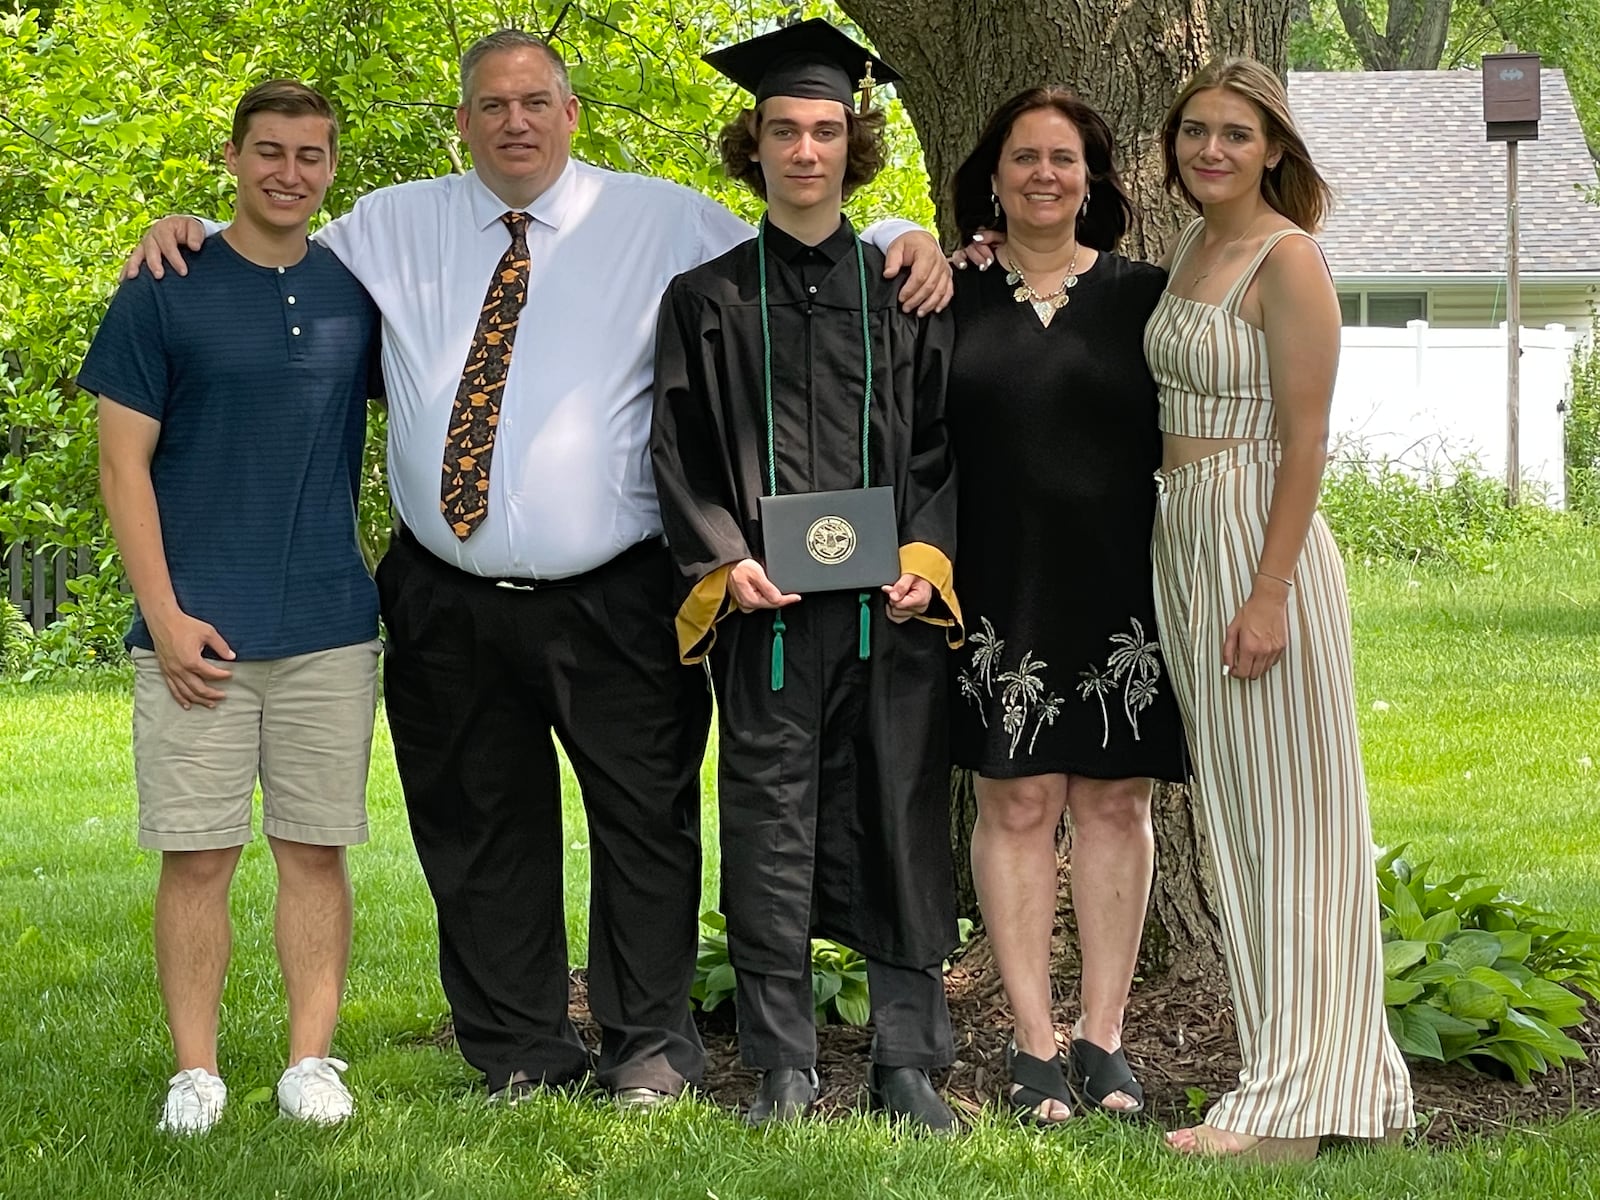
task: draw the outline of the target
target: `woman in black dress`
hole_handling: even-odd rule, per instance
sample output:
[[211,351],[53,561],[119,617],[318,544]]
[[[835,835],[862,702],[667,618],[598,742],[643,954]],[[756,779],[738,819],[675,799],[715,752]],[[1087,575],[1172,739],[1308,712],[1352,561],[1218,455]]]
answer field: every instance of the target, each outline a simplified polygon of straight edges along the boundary
[[[982,226],[1007,235],[994,265],[958,274],[954,310],[958,330],[947,405],[961,484],[955,587],[967,614],[968,645],[957,657],[953,739],[954,761],[977,772],[978,821],[971,840],[974,875],[987,930],[1015,1018],[1008,1100],[1023,1117],[1047,1124],[1070,1117],[1072,1100],[1126,1116],[1142,1109],[1142,1093],[1121,1052],[1121,1029],[1151,882],[1153,847],[1150,820],[1152,780],[1182,777],[1182,732],[1156,634],[1149,554],[1160,452],[1155,386],[1145,364],[1141,332],[1165,284],[1162,270],[1112,253],[1133,213],[1116,172],[1111,131],[1103,119],[1066,88],[1027,90],[1000,107],[954,179],[956,217],[965,238]],[[1057,890],[1056,833],[1064,810],[1073,822],[1072,892],[1082,957],[1081,1009],[1066,1057],[1058,1049],[1051,1004],[1050,947]]]

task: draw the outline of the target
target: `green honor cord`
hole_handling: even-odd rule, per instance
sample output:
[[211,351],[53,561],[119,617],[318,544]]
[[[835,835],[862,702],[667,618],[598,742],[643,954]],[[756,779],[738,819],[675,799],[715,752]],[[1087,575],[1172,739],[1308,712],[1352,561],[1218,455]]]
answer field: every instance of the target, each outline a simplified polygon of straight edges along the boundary
[[[768,495],[777,495],[772,376],[772,359],[765,245],[765,219],[758,229],[759,306],[763,347],[763,385]],[[864,489],[870,486],[870,411],[873,393],[873,363],[864,254],[859,236],[855,241],[860,290],[865,379],[862,413],[861,451]],[[784,663],[783,636],[786,628],[781,609],[774,612],[771,663],[771,690],[778,691],[784,687]],[[871,592],[859,592],[859,658],[866,661],[870,656]]]

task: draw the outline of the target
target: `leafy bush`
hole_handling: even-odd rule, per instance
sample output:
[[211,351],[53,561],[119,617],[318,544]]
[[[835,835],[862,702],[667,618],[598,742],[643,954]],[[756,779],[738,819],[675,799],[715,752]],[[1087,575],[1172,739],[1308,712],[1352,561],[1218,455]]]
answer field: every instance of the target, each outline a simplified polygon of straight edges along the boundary
[[1573,358],[1570,390],[1565,417],[1565,453],[1568,509],[1591,522],[1600,522],[1600,318],[1596,318],[1587,341],[1580,344]]
[[1427,882],[1428,863],[1412,866],[1402,857],[1404,845],[1385,852],[1377,864],[1385,974],[1385,999],[1389,1029],[1403,1053],[1498,1074],[1508,1073],[1521,1084],[1567,1060],[1583,1060],[1584,1049],[1562,1030],[1580,1024],[1583,999],[1579,990],[1600,1001],[1600,935],[1563,928],[1553,917],[1505,895],[1497,883],[1474,883],[1481,877],[1463,874],[1441,883]]
[[[866,959],[859,953],[837,942],[826,939],[812,939],[812,989],[817,1025],[833,1022],[854,1025],[865,1025],[870,1017]],[[701,915],[701,938],[691,999],[703,1011],[710,1012],[734,995],[736,984],[735,972],[728,955],[725,918],[718,912],[710,911]]]
[[1449,475],[1437,470],[1419,476],[1386,459],[1357,454],[1341,456],[1324,477],[1319,506],[1343,552],[1358,558],[1442,562],[1473,570],[1492,570],[1500,545],[1516,539],[1543,538],[1564,518],[1532,496],[1514,508],[1507,508],[1504,483],[1476,472],[1474,462],[1463,463]]
[[20,609],[7,600],[0,600],[0,675],[11,676],[19,674],[26,669],[32,651],[33,631]]

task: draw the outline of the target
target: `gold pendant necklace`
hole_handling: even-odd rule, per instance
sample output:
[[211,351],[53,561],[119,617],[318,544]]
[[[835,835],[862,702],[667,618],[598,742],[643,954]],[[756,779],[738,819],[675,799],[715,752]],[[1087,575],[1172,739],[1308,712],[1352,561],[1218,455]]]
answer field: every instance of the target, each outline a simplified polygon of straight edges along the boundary
[[1056,312],[1065,307],[1069,301],[1069,291],[1078,284],[1078,276],[1076,271],[1077,253],[1076,247],[1062,282],[1053,292],[1042,295],[1031,286],[1014,258],[1008,255],[1008,270],[1005,283],[1014,286],[1013,299],[1018,303],[1030,303],[1042,326],[1048,328]]

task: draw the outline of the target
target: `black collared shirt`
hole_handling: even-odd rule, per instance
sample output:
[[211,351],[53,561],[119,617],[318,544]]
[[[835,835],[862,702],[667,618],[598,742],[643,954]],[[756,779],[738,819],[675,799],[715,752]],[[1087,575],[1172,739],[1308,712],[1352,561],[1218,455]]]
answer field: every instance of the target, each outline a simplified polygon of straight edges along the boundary
[[851,223],[842,216],[835,231],[820,243],[814,246],[808,245],[779,228],[769,218],[764,221],[768,252],[783,261],[796,274],[810,295],[815,295],[823,280],[835,265],[848,253],[853,252],[857,237]]

